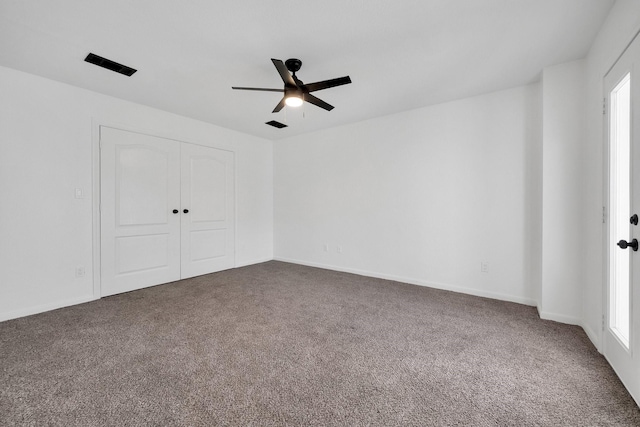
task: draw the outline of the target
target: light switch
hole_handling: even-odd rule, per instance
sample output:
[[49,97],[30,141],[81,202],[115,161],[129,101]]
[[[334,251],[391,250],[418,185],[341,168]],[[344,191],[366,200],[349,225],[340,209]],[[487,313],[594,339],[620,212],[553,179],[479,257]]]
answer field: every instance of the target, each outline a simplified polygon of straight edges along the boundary
[[75,198],[78,199],[83,199],[84,197],[84,193],[82,189],[83,188],[76,188],[75,191]]

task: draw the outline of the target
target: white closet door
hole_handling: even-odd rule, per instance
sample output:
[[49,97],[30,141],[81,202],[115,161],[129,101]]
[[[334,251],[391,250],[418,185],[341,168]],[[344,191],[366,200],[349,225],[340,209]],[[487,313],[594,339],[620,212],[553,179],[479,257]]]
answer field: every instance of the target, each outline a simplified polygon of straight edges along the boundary
[[181,227],[182,255],[181,269],[183,278],[191,277],[235,267],[235,257],[234,168],[234,156],[232,152],[183,143],[181,159],[182,190]]
[[101,289],[102,297],[180,279],[180,142],[105,127],[101,127]]

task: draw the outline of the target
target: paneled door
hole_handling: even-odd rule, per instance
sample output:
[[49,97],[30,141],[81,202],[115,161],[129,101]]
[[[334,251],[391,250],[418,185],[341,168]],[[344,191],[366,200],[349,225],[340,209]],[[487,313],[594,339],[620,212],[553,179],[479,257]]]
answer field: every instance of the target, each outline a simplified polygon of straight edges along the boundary
[[181,239],[182,243],[181,262],[182,279],[234,267],[234,207],[233,202],[234,188],[233,153],[190,144],[182,144],[181,167],[182,180],[181,197],[183,210],[181,218]]
[[640,253],[638,246],[640,231],[638,220],[640,213],[640,39],[636,38],[604,78],[605,100],[605,126],[607,130],[608,150],[608,201],[607,242],[608,268],[603,328],[603,353],[637,403],[640,403]]
[[106,127],[100,127],[101,161],[101,287],[103,296],[119,293],[180,279],[180,163],[180,142]]
[[106,296],[234,267],[234,153],[158,137],[106,127],[100,127],[101,181],[101,295]]

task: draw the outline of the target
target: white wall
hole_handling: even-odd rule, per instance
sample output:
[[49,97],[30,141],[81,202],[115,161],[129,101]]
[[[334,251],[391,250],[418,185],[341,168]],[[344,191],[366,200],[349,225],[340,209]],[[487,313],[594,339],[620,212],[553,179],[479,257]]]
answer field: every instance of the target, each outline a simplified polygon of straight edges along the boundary
[[582,299],[581,295],[583,262],[583,220],[580,214],[583,202],[582,193],[582,154],[585,134],[584,129],[584,61],[580,60],[545,68],[542,77],[542,100],[543,110],[542,133],[543,144],[542,169],[542,269],[541,292],[538,308],[541,317],[572,324],[581,324]]
[[[274,142],[274,256],[278,259],[415,283],[535,305],[540,267],[540,101],[538,85],[532,85],[416,110]],[[488,273],[481,273],[482,261],[488,262]]]
[[[120,100],[10,69],[0,68],[0,320],[16,317],[88,300],[94,299],[92,254],[94,166],[97,156],[92,150],[95,125],[101,123],[122,126],[161,136],[235,151],[237,176],[237,234],[236,265],[244,265],[273,259],[273,190],[272,173],[273,163],[271,142],[158,110]],[[86,195],[85,199],[75,199],[74,192],[77,187],[83,189]],[[85,277],[75,278],[76,266],[85,266]]]
[[583,205],[579,214],[583,221],[583,238],[582,265],[583,271],[582,284],[582,325],[596,346],[600,349],[602,336],[601,323],[603,311],[604,279],[602,206],[604,205],[603,192],[604,141],[602,108],[603,90],[603,77],[640,29],[640,3],[636,0],[617,0],[591,48],[586,60],[586,133],[583,148]]
[[[604,283],[601,210],[603,202],[602,78],[640,28],[640,7],[637,0],[617,0],[585,60],[544,69],[542,83],[389,116],[273,143],[175,115],[0,67],[0,320],[93,299],[92,216],[95,154],[92,150],[92,132],[96,123],[118,124],[157,135],[235,150],[237,161],[237,265],[244,265],[275,258],[538,305],[543,316],[582,325],[596,345],[600,346]],[[75,278],[75,268],[82,264],[87,270],[84,278]],[[86,191],[86,199],[74,199],[75,187]],[[489,262],[489,273],[480,273],[480,261]]]
[[[586,59],[545,68],[540,84],[416,110],[274,143],[275,258],[522,302],[537,304],[543,318],[582,325],[594,344],[600,349],[604,286],[602,205],[603,201],[603,178],[602,78],[640,28],[640,3],[636,0],[617,0]],[[478,264],[487,259],[490,273],[480,274]],[[330,243],[330,252],[323,252],[323,243]],[[343,246],[342,254],[336,253],[336,245]]]

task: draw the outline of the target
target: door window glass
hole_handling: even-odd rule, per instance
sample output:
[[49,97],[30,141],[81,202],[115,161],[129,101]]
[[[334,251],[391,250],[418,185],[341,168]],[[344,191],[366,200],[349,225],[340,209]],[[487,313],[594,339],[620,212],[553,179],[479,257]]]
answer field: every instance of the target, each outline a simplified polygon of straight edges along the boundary
[[[610,140],[610,234],[612,246],[620,240],[628,240],[630,236],[630,154],[630,116],[631,88],[630,74],[627,74],[610,93],[610,120],[609,124]],[[626,348],[629,348],[630,326],[630,250],[612,250],[611,255],[610,266],[609,327]]]

